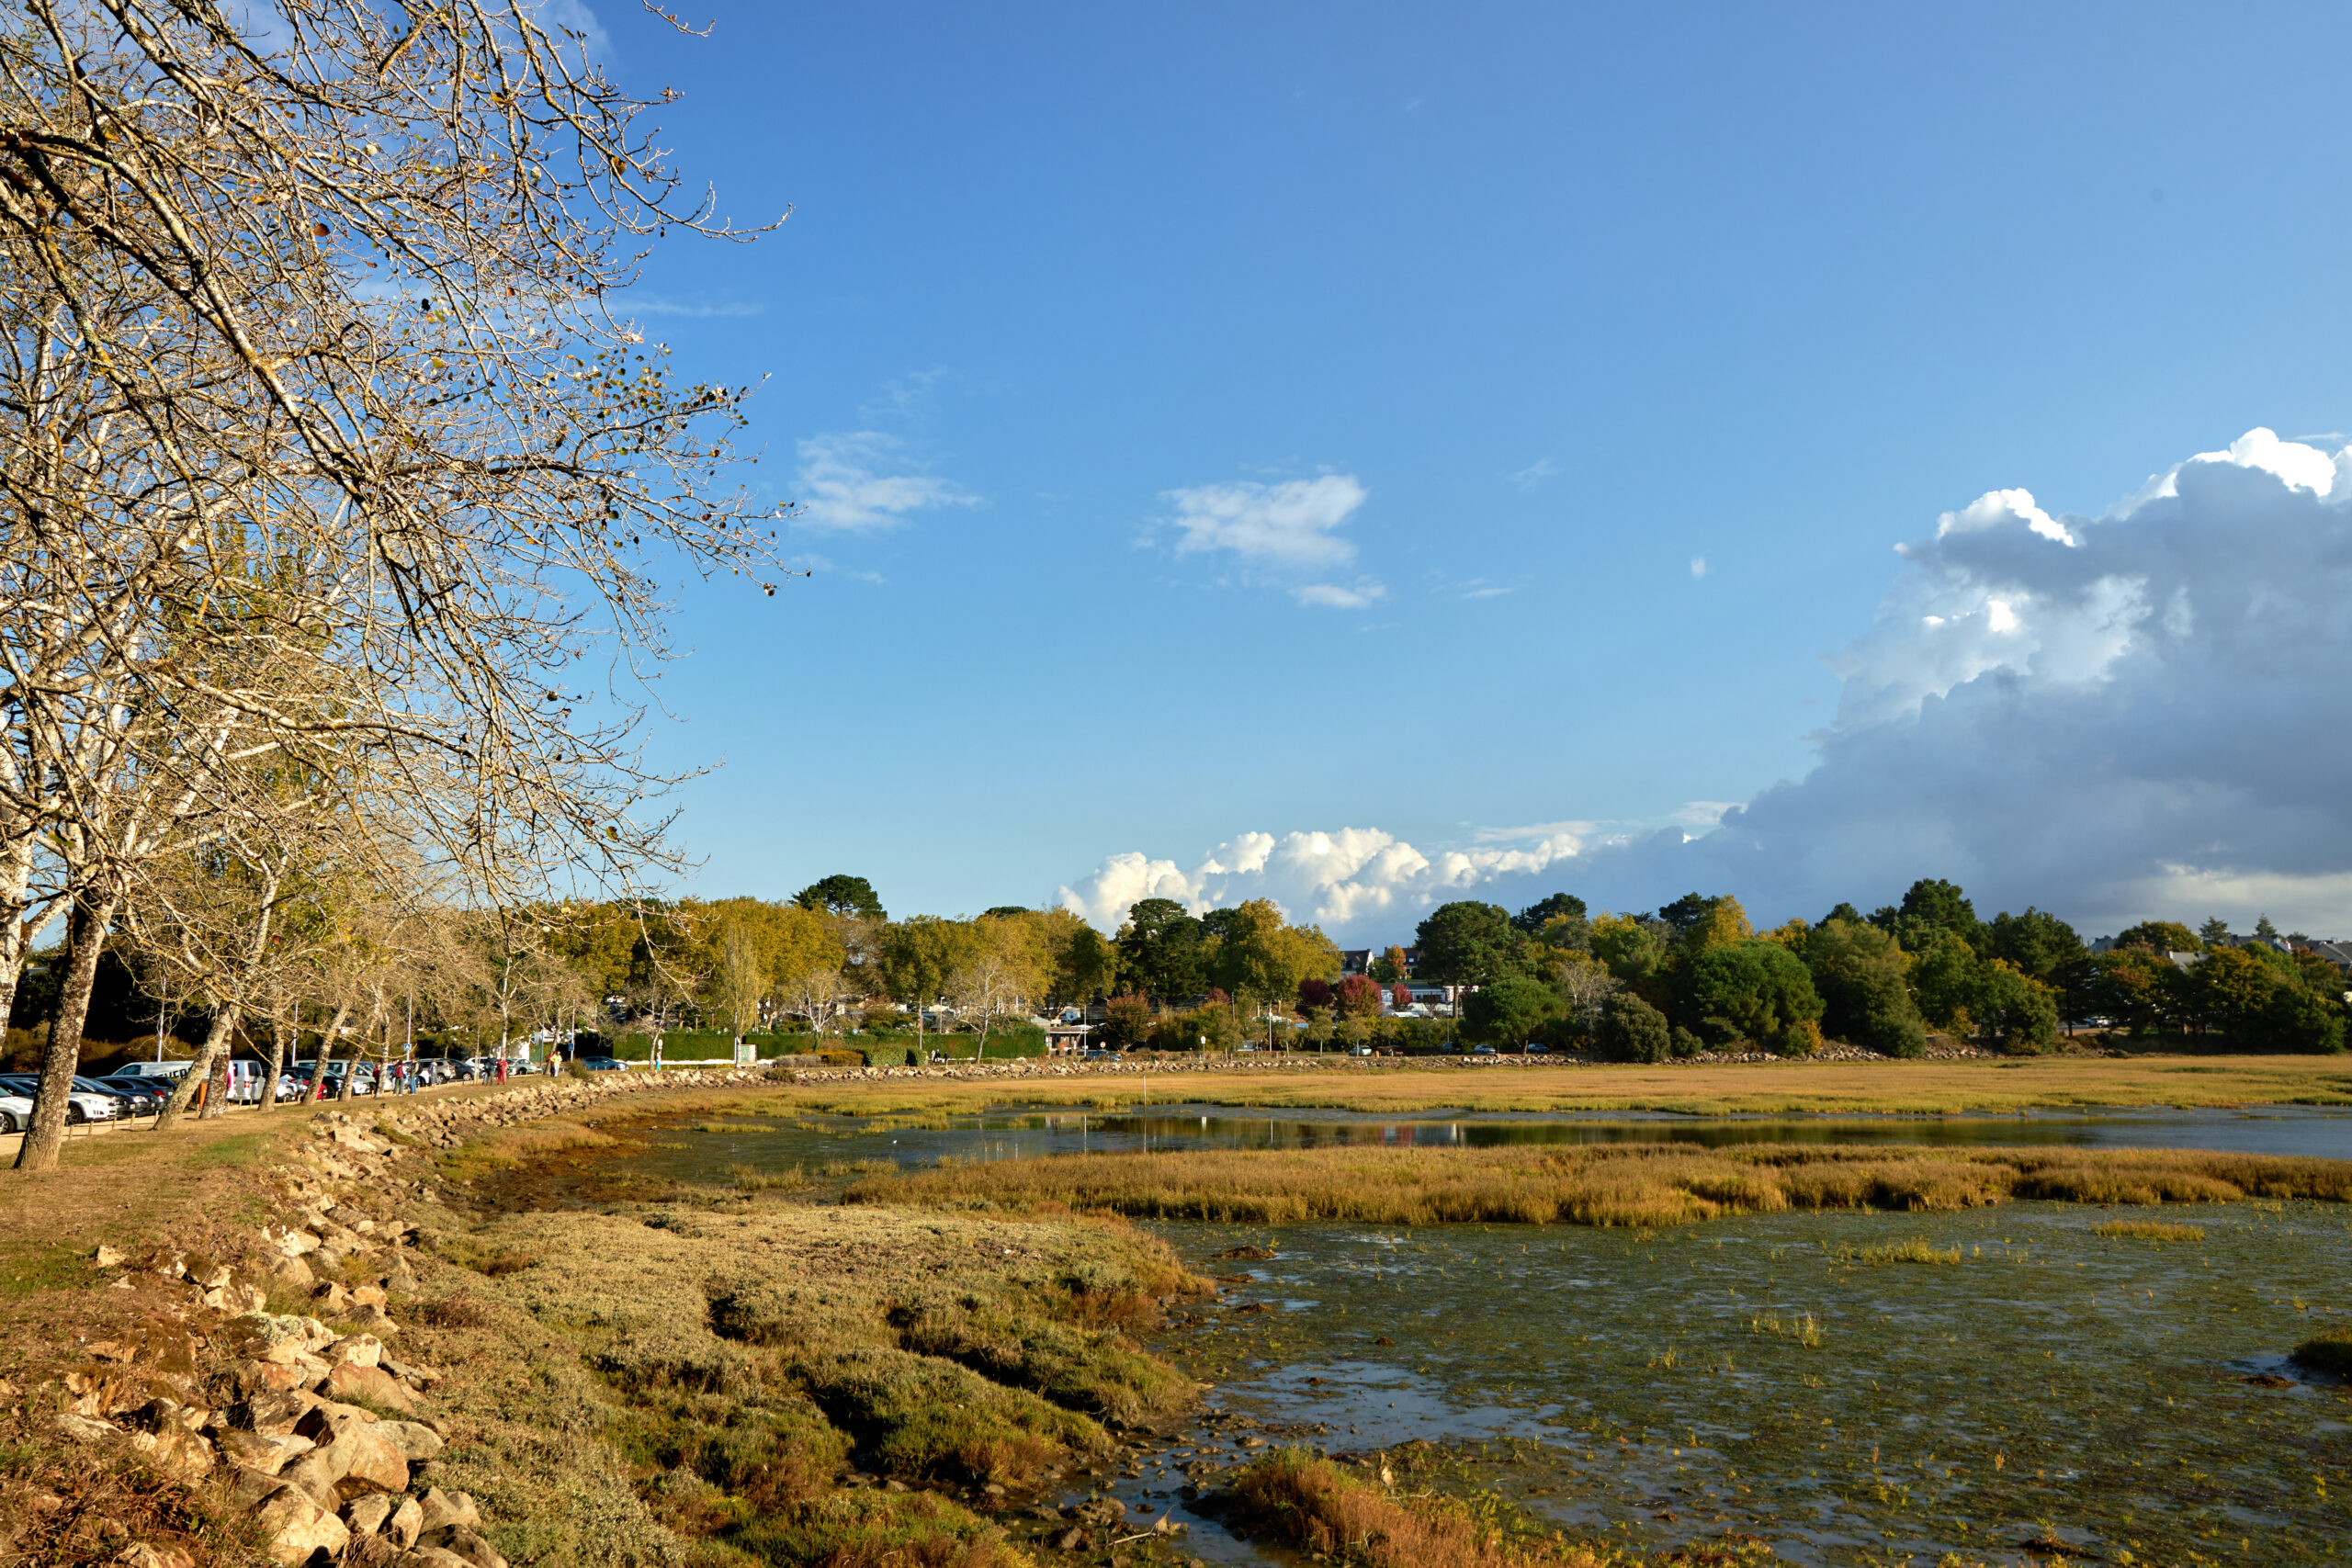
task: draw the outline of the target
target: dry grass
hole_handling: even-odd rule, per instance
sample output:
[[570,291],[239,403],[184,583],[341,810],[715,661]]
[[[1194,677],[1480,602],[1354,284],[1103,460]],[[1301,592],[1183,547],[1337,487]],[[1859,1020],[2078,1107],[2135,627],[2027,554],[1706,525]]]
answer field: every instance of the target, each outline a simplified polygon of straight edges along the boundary
[[1736,1546],[1700,1544],[1655,1555],[1569,1538],[1500,1506],[1491,1495],[1464,1499],[1392,1493],[1337,1464],[1296,1450],[1277,1450],[1238,1472],[1232,1483],[1237,1502],[1260,1530],[1315,1557],[1353,1568],[1630,1568],[1638,1563],[1731,1567],[1773,1562],[1771,1551],[1760,1542]]
[[971,1164],[865,1179],[847,1190],[849,1201],[1051,1213],[1070,1210],[1156,1218],[1265,1224],[1341,1221],[1402,1224],[1476,1222],[1676,1226],[1734,1214],[1832,1209],[1953,1211],[2030,1198],[2116,1204],[2225,1202],[2252,1198],[2352,1201],[2352,1162],[2184,1151],[1961,1149],[1871,1145],[1751,1145],[1714,1151],[1665,1144],[1441,1150],[1387,1147],[1095,1155]]
[[2148,1220],[2120,1220],[2098,1224],[2093,1228],[2095,1234],[2104,1237],[2168,1243],[2202,1241],[2205,1237],[2205,1230],[2199,1225]]
[[2342,1056],[2148,1056],[2127,1058],[2047,1057],[2004,1061],[1777,1062],[1750,1064],[1461,1066],[1394,1060],[1337,1062],[1324,1068],[1169,1073],[1148,1077],[1148,1095],[1134,1075],[894,1079],[781,1088],[731,1108],[753,1113],[835,1112],[865,1116],[956,1113],[1008,1103],[1106,1108],[1184,1102],[1272,1108],[1324,1108],[1396,1114],[1442,1108],[1492,1111],[1649,1111],[1697,1114],[1758,1113],[1955,1114],[2131,1106],[2184,1107],[2256,1104],[2352,1105],[2352,1058]]

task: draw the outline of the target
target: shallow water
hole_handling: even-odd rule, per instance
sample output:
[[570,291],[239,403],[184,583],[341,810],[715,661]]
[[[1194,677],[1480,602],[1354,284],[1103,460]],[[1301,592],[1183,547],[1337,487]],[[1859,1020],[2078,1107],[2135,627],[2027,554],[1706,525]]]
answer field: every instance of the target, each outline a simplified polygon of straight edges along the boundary
[[[2114,1563],[2352,1563],[2352,1389],[2295,1374],[2284,1352],[2352,1310],[2352,1207],[2296,1203],[2116,1210],[2027,1201],[1961,1214],[1799,1213],[1741,1217],[1658,1234],[1580,1228],[1155,1225],[1197,1268],[1237,1282],[1155,1346],[1216,1387],[1215,1404],[1263,1423],[1264,1436],[1364,1455],[1420,1439],[1476,1451],[1455,1483],[1493,1487],[1572,1531],[1653,1548],[1746,1534],[1795,1562],[1838,1567],[2048,1558],[2051,1540]],[[1527,1115],[1395,1118],[1185,1106],[1136,1115],[1013,1108],[916,1126],[848,1118],[751,1119],[666,1130],[625,1162],[642,1176],[724,1181],[733,1170],[1140,1149],[1293,1147],[1347,1143],[1823,1142],[2199,1148],[2342,1156],[2352,1150],[2352,1116],[2293,1109],[1937,1118],[1713,1118]],[[1218,1468],[1243,1458],[1241,1432],[1091,1482],[1147,1515],[1167,1510],[1190,1527],[1189,1550],[1216,1563],[1274,1561],[1204,1514]],[[2204,1240],[2167,1244],[2096,1236],[2098,1222],[2154,1216],[2204,1227]],[[1856,1255],[1916,1238],[1962,1254],[1957,1263],[1872,1262]],[[1216,1258],[1243,1241],[1277,1247],[1268,1263]]]
[[1713,1146],[1759,1143],[1834,1143],[2198,1149],[2272,1155],[2352,1157],[2352,1112],[2292,1107],[1931,1117],[1694,1117],[1624,1113],[1421,1113],[1407,1119],[1343,1111],[1256,1112],[1202,1105],[1178,1105],[1141,1113],[1009,1107],[919,1123],[858,1117],[744,1118],[664,1132],[664,1145],[631,1158],[630,1168],[644,1174],[702,1181],[723,1179],[736,1165],[761,1169],[873,1159],[923,1166],[944,1158],[989,1159],[1114,1151],[1316,1147],[1363,1144],[1462,1146],[1671,1142]]
[[[2025,1542],[2052,1538],[2115,1562],[2302,1564],[2352,1561],[2352,1390],[2298,1378],[2282,1389],[2244,1381],[2285,1371],[2283,1353],[2352,1305],[2352,1212],[2328,1204],[2165,1210],[2205,1228],[2204,1241],[2165,1244],[2098,1237],[2090,1227],[2125,1212],[2023,1202],[1963,1215],[1813,1214],[1742,1218],[1652,1235],[1574,1228],[1313,1226],[1247,1233],[1218,1225],[1158,1226],[1198,1268],[1252,1279],[1166,1344],[1232,1406],[1283,1423],[1319,1423],[1332,1451],[1373,1452],[1416,1439],[1498,1444],[1472,1475],[1576,1531],[1660,1547],[1743,1532],[1800,1563],[1932,1562],[1947,1552],[2014,1562]],[[1838,1255],[1918,1238],[1963,1254],[1958,1263],[1860,1262]],[[1239,1265],[1213,1257],[1245,1237],[1279,1247],[1274,1261]],[[1251,1300],[1275,1303],[1268,1315],[1233,1314]]]

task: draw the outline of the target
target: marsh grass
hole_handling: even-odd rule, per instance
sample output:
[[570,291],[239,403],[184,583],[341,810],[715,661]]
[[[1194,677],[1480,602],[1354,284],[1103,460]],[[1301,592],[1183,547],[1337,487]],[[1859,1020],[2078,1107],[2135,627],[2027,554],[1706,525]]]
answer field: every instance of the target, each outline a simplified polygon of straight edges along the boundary
[[[1781,1062],[1766,1065],[1479,1066],[1384,1061],[1252,1072],[1247,1069],[1151,1077],[1149,1100],[1269,1108],[1338,1109],[1388,1114],[1442,1108],[1481,1111],[1656,1111],[1691,1114],[1849,1112],[1940,1115],[2057,1109],[2238,1104],[2352,1105],[2352,1060],[2305,1055],[2190,1058],[2152,1055],[2127,1059],[2053,1057],[2017,1062]],[[757,1105],[763,1114],[818,1112],[867,1116],[967,1114],[1005,1102],[1110,1110],[1136,1106],[1146,1098],[1132,1078],[1043,1075],[1018,1077],[926,1078],[780,1087]]]
[[2141,1240],[2162,1243],[2178,1243],[2205,1240],[2205,1230],[2199,1225],[2145,1220],[2119,1220],[2100,1223],[2093,1226],[2094,1234],[2107,1238]]
[[2352,1325],[2329,1330],[2299,1345],[2290,1354],[2290,1360],[2311,1370],[2352,1378]]
[[846,1201],[1047,1213],[1068,1211],[1256,1224],[1339,1222],[1408,1224],[1464,1222],[1673,1227],[1731,1215],[1806,1210],[1957,1211],[2027,1199],[2132,1205],[2298,1199],[2352,1201],[2352,1162],[2193,1151],[2109,1151],[1815,1145],[1703,1149],[1672,1144],[1436,1149],[1355,1146],[1312,1149],[1106,1154],[944,1166],[932,1170],[872,1176],[847,1188]]
[[1818,1348],[1826,1343],[1826,1337],[1814,1315],[1808,1313],[1783,1320],[1774,1312],[1750,1316],[1749,1328],[1751,1333],[1790,1337],[1804,1348]]
[[1912,1237],[1883,1246],[1858,1247],[1848,1246],[1838,1247],[1832,1255],[1839,1262],[1870,1266],[1897,1263],[1940,1265],[1957,1265],[1962,1261],[1963,1250],[1960,1246],[1939,1249],[1924,1237]]
[[1763,1544],[1702,1546],[1692,1551],[1650,1554],[1571,1539],[1487,1492],[1464,1497],[1394,1492],[1301,1450],[1275,1450],[1238,1472],[1230,1484],[1240,1511],[1258,1529],[1321,1561],[1358,1568],[1629,1568],[1637,1563],[1760,1564],[1772,1559]]

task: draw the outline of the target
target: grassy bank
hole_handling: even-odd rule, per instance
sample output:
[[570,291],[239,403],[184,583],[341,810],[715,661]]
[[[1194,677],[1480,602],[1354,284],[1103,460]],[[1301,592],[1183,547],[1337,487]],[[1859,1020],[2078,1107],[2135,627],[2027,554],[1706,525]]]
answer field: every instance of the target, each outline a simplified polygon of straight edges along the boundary
[[1774,1062],[1766,1064],[1525,1066],[1379,1060],[1255,1070],[1248,1067],[1057,1077],[1048,1068],[1017,1076],[954,1079],[925,1077],[805,1085],[783,1089],[775,1106],[781,1110],[873,1115],[968,1112],[1006,1102],[1110,1108],[1184,1101],[1264,1108],[1331,1109],[1396,1114],[1440,1109],[1488,1111],[1645,1111],[1690,1114],[1984,1114],[2127,1106],[2183,1108],[2252,1105],[2352,1106],[2352,1058],[2301,1056],[2148,1056],[2132,1058],[2057,1057],[2001,1061]]
[[1831,1209],[1959,1210],[2025,1198],[2132,1204],[2234,1201],[2250,1197],[2352,1201],[2352,1162],[2178,1151],[1963,1149],[1840,1145],[1751,1145],[1724,1150],[1630,1145],[1455,1149],[1376,1147],[1109,1155],[954,1165],[911,1174],[867,1177],[848,1189],[853,1202],[1043,1213],[1079,1211],[1155,1218],[1270,1224],[1340,1221],[1403,1224],[1472,1222],[1676,1226],[1733,1214]]

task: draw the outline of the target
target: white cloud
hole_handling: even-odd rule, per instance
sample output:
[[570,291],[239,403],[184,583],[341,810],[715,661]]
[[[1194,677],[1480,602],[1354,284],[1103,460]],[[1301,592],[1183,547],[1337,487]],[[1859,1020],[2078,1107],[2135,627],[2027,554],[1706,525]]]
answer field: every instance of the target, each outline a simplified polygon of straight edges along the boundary
[[1705,557],[1693,557],[1690,563],[1690,573],[1693,579],[1703,579],[1708,573],[1708,563]]
[[1934,539],[1914,544],[1873,624],[1831,661],[1845,681],[1837,717],[1807,777],[1766,790],[1688,842],[1678,830],[1591,850],[1548,874],[1598,903],[1651,904],[1692,887],[1739,894],[1760,917],[1817,916],[1841,898],[1866,908],[1894,899],[1917,876],[1947,876],[1967,886],[1983,913],[2036,903],[2100,932],[2145,918],[2252,919],[2258,912],[2321,934],[2352,934],[2352,814],[2341,784],[2352,767],[2352,516],[2351,452],[2330,454],[2259,430],[2173,468],[2103,517],[2052,517],[2023,490],[1997,491],[1939,520]]
[[1293,590],[1294,596],[1302,605],[1345,609],[1364,608],[1386,595],[1385,587],[1371,579],[1360,579],[1351,586],[1325,583],[1309,584]]
[[901,444],[893,436],[872,431],[815,435],[797,444],[801,464],[796,481],[801,511],[795,522],[798,526],[839,530],[884,528],[895,525],[911,513],[944,507],[975,505],[978,500],[944,479],[920,472],[901,454]]
[[1526,468],[1505,476],[1507,481],[1521,493],[1528,493],[1558,472],[1557,467],[1549,457],[1540,459]]
[[1266,485],[1250,481],[1182,489],[1165,493],[1177,508],[1172,521],[1185,531],[1176,547],[1179,554],[1227,550],[1250,563],[1313,570],[1344,566],[1354,560],[1355,546],[1335,533],[1367,499],[1368,491],[1353,475],[1328,475]]
[[1487,843],[1427,853],[1379,829],[1292,832],[1278,839],[1265,832],[1249,832],[1217,847],[1188,871],[1177,862],[1130,852],[1108,857],[1080,884],[1060,889],[1060,902],[1106,931],[1115,931],[1133,904],[1143,897],[1172,897],[1195,912],[1270,897],[1293,919],[1312,919],[1334,931],[1357,926],[1397,939],[1427,907],[1500,876],[1534,873],[1577,852],[1583,841],[1569,825],[1554,824],[1509,847]]

